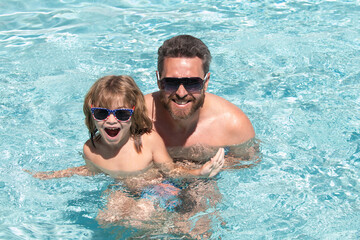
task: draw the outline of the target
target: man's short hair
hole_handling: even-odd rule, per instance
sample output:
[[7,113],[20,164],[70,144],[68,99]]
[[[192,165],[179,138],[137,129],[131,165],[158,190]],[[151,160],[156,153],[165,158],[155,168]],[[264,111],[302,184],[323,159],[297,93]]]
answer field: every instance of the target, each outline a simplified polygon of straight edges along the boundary
[[209,72],[209,69],[211,60],[211,56],[210,52],[208,48],[201,40],[190,35],[179,35],[165,41],[162,46],[158,50],[158,71],[161,76],[164,66],[164,59],[170,57],[184,57],[189,58],[198,57],[202,60],[203,66],[203,70],[205,74]]

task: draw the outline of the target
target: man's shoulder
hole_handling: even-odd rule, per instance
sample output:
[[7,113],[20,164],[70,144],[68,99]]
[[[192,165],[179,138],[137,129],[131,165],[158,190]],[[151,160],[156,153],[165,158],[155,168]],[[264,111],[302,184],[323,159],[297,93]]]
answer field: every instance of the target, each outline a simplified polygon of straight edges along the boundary
[[222,131],[229,139],[234,138],[233,142],[242,142],[247,140],[255,136],[255,133],[251,122],[248,117],[239,107],[225,99],[219,96],[209,93],[205,96],[208,98],[205,106],[207,107],[206,111],[207,115],[213,124],[220,124],[219,127]]
[[158,101],[160,92],[154,92],[144,95],[145,103],[148,110],[149,111],[151,112],[155,106],[153,106],[158,104],[156,104]]
[[212,101],[218,101],[229,104],[233,105],[233,104],[224,98],[215,94],[209,93],[207,91],[206,96],[206,98]]
[[205,100],[206,102],[205,108],[206,107],[213,112],[220,113],[226,113],[239,114],[239,116],[243,116],[244,114],[240,108],[234,104],[224,98],[214,94],[208,93],[207,92]]
[[153,99],[153,93],[149,93],[149,94],[144,95],[145,103],[147,106],[152,103]]
[[146,102],[149,101],[153,101],[153,99],[157,99],[160,93],[161,92],[157,91],[155,92],[149,93],[145,95],[144,96]]

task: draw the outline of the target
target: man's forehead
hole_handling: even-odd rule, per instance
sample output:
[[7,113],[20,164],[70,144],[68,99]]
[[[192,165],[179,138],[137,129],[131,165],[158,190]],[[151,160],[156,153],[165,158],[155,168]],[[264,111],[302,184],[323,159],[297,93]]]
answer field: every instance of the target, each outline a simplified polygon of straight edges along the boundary
[[183,62],[189,60],[195,63],[200,64],[202,65],[202,61],[199,57],[195,56],[196,57],[166,57],[164,58],[164,62],[179,61]]
[[170,58],[165,58],[164,63],[163,74],[167,75],[178,76],[176,77],[183,76],[183,77],[190,76],[200,76],[204,75],[202,61],[200,58],[196,57],[191,58],[183,57],[172,57]]

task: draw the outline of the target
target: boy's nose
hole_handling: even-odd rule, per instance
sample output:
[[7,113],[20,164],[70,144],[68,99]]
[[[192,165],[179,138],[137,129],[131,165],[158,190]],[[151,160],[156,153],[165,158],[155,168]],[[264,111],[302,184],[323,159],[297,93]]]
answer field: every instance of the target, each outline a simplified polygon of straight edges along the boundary
[[114,114],[115,113],[111,113],[108,117],[107,121],[112,122],[117,122],[117,120]]

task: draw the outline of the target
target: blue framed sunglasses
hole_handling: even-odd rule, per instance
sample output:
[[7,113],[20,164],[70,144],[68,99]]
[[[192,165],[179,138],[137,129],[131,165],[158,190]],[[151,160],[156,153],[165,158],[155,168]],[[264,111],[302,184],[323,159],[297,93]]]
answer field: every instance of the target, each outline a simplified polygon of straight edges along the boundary
[[157,71],[157,76],[158,80],[160,83],[160,88],[166,91],[167,92],[172,92],[177,91],[177,89],[181,86],[179,85],[183,85],[186,90],[187,91],[191,93],[199,92],[199,91],[203,89],[205,81],[206,81],[208,77],[207,73],[204,79],[203,79],[199,77],[188,77],[182,78],[166,77],[162,79],[161,80]]
[[109,114],[113,114],[118,121],[120,121],[124,122],[129,121],[134,111],[135,107],[135,105],[132,109],[128,109],[124,108],[111,110],[106,108],[100,108],[92,107],[91,105],[91,111],[93,116],[95,120],[102,121],[107,120],[107,118],[111,115]]

